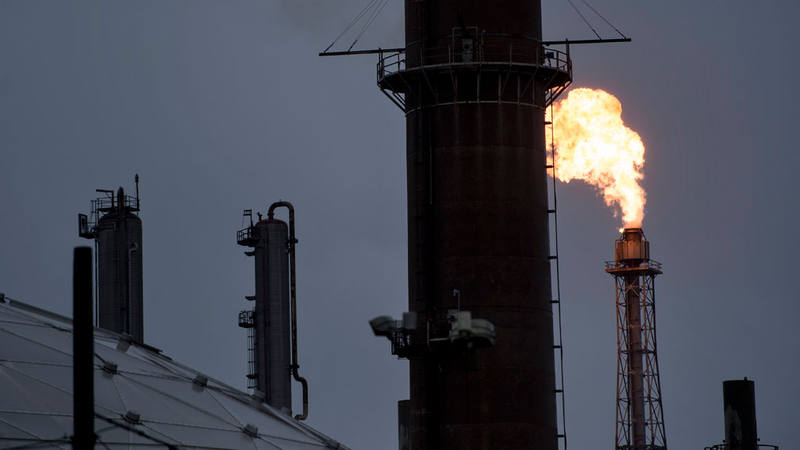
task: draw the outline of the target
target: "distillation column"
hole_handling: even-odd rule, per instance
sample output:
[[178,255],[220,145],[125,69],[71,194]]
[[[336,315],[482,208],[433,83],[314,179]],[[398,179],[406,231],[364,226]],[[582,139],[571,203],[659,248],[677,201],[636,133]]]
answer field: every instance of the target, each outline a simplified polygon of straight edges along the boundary
[[236,241],[241,245],[253,248],[245,254],[254,258],[255,274],[255,295],[247,299],[255,302],[254,310],[243,311],[240,317],[240,326],[251,329],[250,370],[247,377],[251,380],[249,386],[264,394],[265,402],[276,408],[291,411],[292,404],[291,393],[289,266],[288,257],[288,228],[287,223],[272,217],[265,219],[261,219],[255,224],[238,232]]
[[571,69],[567,55],[543,48],[541,41],[541,11],[539,0],[482,2],[405,0],[406,48],[400,55],[381,56],[378,69],[378,85],[406,112],[409,270],[409,309],[416,314],[416,343],[446,326],[448,310],[467,310],[495,325],[497,340],[493,347],[469,354],[430,353],[410,359],[410,398],[409,439],[411,449],[473,449],[530,448],[556,450],[557,434],[546,174],[544,111],[555,89],[570,83]]
[[[265,402],[290,414],[292,409],[291,378],[301,384],[302,394],[302,413],[295,415],[295,419],[304,420],[308,417],[308,385],[306,379],[300,376],[297,345],[296,246],[294,206],[289,202],[280,201],[270,204],[266,220],[258,213],[259,220],[256,224],[252,224],[252,210],[245,210],[244,216],[250,218],[250,226],[237,232],[237,243],[253,249],[244,253],[255,258],[255,295],[246,297],[249,301],[255,301],[255,309],[242,311],[239,315],[239,326],[248,329],[248,344],[249,356],[248,387],[263,393]],[[277,208],[287,208],[289,215],[288,224],[273,217]]]
[[79,214],[79,235],[84,238],[94,240],[96,245],[97,261],[98,311],[99,327],[116,332],[129,335],[137,342],[143,342],[143,278],[142,255],[142,222],[138,215],[139,210],[138,175],[136,175],[137,193],[135,197],[126,195],[121,186],[115,194],[113,190],[97,190],[107,195],[92,201],[91,216]]

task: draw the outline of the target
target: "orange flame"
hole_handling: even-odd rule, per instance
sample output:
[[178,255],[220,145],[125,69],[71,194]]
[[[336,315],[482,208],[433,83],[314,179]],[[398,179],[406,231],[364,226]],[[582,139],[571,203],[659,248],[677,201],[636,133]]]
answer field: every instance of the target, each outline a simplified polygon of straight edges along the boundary
[[[638,182],[643,178],[644,153],[645,149],[639,134],[624,125],[621,115],[622,109],[620,101],[613,95],[599,89],[579,88],[570,91],[569,95],[553,105],[554,123],[552,141],[550,133],[547,133],[547,144],[550,149],[553,140],[557,179],[566,183],[574,179],[584,181],[596,187],[602,194],[606,204],[614,207],[614,217],[618,215],[617,206],[621,211],[624,227],[641,227],[644,214],[645,192]],[[548,164],[553,163],[550,155]]]

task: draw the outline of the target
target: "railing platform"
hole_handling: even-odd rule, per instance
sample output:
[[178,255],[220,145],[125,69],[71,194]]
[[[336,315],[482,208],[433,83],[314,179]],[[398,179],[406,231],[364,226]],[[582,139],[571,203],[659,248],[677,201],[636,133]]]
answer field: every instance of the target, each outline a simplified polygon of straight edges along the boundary
[[[732,450],[732,447],[730,447],[726,444],[718,444],[710,447],[705,447],[704,450]],[[779,447],[775,445],[763,444],[757,444],[757,449],[762,449],[779,450]]]
[[259,239],[258,228],[251,226],[238,231],[237,232],[237,245],[248,246],[253,247]]
[[[406,110],[405,95],[419,87],[420,83],[434,89],[431,84],[437,76],[445,76],[451,79],[460,76],[476,76],[480,86],[480,74],[493,72],[505,76],[522,76],[536,80],[537,84],[543,85],[546,91],[544,107],[549,106],[572,82],[572,63],[568,52],[545,47],[538,41],[526,38],[515,38],[507,36],[482,34],[469,39],[456,35],[452,36],[448,45],[436,47],[423,47],[419,45],[412,45],[402,50],[393,49],[385,51],[378,50],[377,83],[383,92],[402,109]],[[468,99],[449,103],[479,103],[506,102],[498,92],[497,99]],[[511,102],[519,104],[533,103],[520,98]]]
[[642,261],[638,266],[631,266],[626,263],[618,261],[605,261],[605,271],[609,273],[631,272],[646,271],[652,271],[659,274],[662,273],[662,265],[660,262],[650,259]]

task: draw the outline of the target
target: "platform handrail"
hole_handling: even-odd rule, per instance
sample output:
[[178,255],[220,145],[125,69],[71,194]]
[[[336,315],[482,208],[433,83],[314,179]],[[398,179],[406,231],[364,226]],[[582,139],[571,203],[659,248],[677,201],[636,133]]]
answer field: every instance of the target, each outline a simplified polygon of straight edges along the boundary
[[605,270],[626,269],[642,268],[644,269],[649,268],[658,270],[662,270],[662,263],[655,260],[650,259],[646,259],[641,262],[638,266],[631,266],[628,262],[622,261],[605,261]]
[[[704,450],[729,450],[732,448],[725,444],[719,444],[708,447],[705,447]],[[779,447],[777,445],[763,444],[757,444],[757,449],[762,449],[779,450]]]
[[[490,36],[484,35],[475,40],[471,51],[459,48],[455,45],[461,38],[453,39],[453,43],[446,46],[422,47],[418,44],[414,44],[401,51],[379,52],[377,72],[379,82],[386,77],[411,69],[441,66],[465,66],[491,64],[498,65],[522,65],[537,66],[567,73],[571,78],[572,70],[572,63],[568,52],[546,47],[532,40],[510,38],[503,36]],[[409,56],[413,57],[414,63],[410,68],[408,62]]]
[[259,238],[258,228],[251,226],[237,231],[237,243],[243,243],[250,240],[255,240]]

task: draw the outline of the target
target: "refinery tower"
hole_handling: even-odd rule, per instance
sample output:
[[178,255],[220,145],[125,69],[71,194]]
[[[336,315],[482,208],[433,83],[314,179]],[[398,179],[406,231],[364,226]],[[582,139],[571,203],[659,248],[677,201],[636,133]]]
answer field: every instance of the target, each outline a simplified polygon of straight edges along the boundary
[[95,279],[97,286],[96,322],[102,328],[127,335],[140,344],[144,341],[142,243],[142,222],[139,216],[140,207],[138,174],[135,178],[136,189],[135,196],[126,195],[122,187],[117,190],[97,189],[103,195],[91,201],[90,215],[78,214],[79,237],[94,240],[97,260],[97,271]]
[[407,422],[408,444],[411,449],[489,449],[512,448],[558,449],[558,437],[553,326],[545,132],[545,109],[571,82],[571,64],[567,54],[543,46],[540,1],[502,0],[488,2],[446,0],[432,1],[405,0],[405,47],[396,52],[381,51],[378,67],[378,87],[405,112],[407,135],[409,310],[401,321],[373,320],[373,330],[392,339],[392,352],[410,360],[410,402],[401,405],[401,423]]

